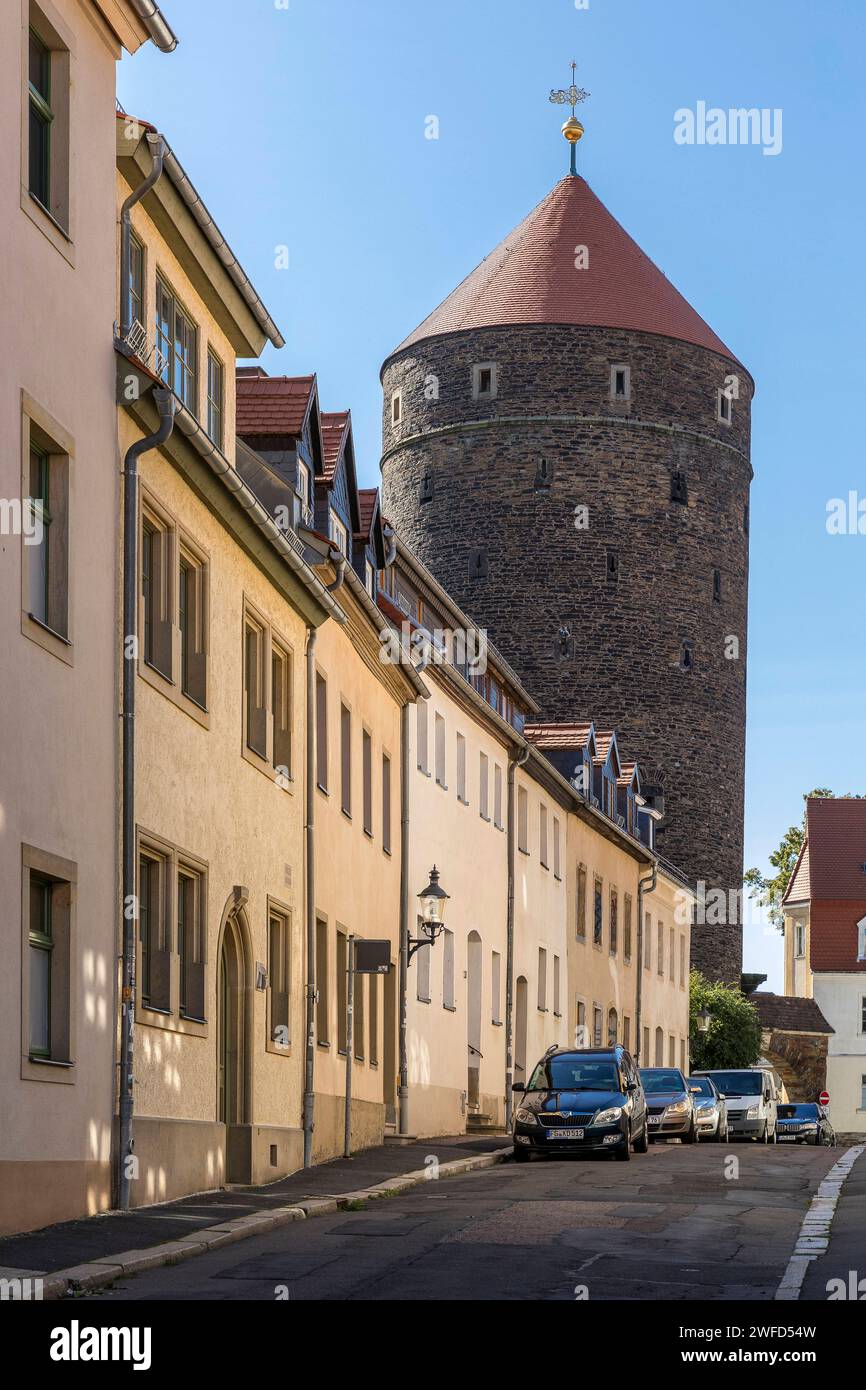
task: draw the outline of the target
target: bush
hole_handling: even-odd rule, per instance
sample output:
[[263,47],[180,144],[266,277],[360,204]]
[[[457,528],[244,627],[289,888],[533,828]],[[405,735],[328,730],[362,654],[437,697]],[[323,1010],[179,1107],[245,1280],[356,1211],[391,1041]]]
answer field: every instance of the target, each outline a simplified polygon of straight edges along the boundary
[[[756,1009],[737,988],[709,981],[697,971],[692,971],[690,977],[690,1014],[691,1064],[693,1070],[716,1068],[745,1068],[754,1066],[760,1055],[762,1029]],[[705,1008],[712,1016],[709,1031],[703,1034],[697,1028],[697,1014]]]

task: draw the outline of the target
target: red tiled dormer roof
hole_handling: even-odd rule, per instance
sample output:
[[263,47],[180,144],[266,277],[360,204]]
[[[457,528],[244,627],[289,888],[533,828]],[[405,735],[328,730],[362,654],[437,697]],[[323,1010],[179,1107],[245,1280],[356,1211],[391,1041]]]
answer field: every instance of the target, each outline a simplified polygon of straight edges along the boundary
[[[625,231],[580,176],[567,176],[395,350],[399,350],[437,335],[487,327],[520,324],[561,324],[643,331],[691,343],[736,361],[732,353]],[[587,246],[589,266],[575,273],[575,246]]]
[[259,375],[242,369],[236,376],[236,403],[237,433],[244,437],[284,435],[295,439],[302,433],[316,382],[315,375],[296,377]]
[[360,523],[357,535],[365,539],[369,538],[372,525],[379,499],[379,493],[377,487],[367,489],[359,489],[358,494]]
[[591,723],[526,723],[523,732],[526,740],[542,751],[544,748],[569,750],[585,746],[593,727]]
[[321,427],[323,446],[323,480],[329,484],[333,482],[340,456],[350,428],[351,420],[350,411],[321,413]]
[[801,848],[781,904],[809,901],[811,895],[808,839],[805,839]]
[[617,780],[619,785],[625,786],[629,786],[634,782],[637,769],[637,764],[633,761],[622,763],[620,770],[620,774]]
[[866,800],[839,798],[808,798],[806,804],[806,828],[808,847],[810,897],[814,900],[862,900],[866,911],[866,873],[862,870],[866,860]]

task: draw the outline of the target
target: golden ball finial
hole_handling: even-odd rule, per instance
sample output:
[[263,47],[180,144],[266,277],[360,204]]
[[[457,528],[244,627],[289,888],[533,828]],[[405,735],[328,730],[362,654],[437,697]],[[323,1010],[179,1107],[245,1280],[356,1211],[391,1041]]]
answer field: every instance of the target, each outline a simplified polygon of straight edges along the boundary
[[582,137],[584,133],[584,128],[581,122],[572,114],[564,123],[561,128],[561,132],[566,141],[573,145],[577,143]]

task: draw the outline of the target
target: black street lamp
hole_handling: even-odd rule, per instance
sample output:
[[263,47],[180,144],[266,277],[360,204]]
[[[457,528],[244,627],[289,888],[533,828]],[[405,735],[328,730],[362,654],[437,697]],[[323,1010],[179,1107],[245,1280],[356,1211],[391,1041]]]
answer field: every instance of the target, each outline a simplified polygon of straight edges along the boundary
[[411,935],[407,923],[404,935],[401,924],[400,1006],[399,1031],[399,1079],[398,1092],[399,1134],[406,1135],[409,1131],[409,1081],[407,1031],[408,966],[414,953],[423,947],[431,947],[444,928],[445,906],[449,896],[439,885],[439,872],[435,865],[430,872],[428,885],[417,895],[420,905],[421,933],[417,938]]
[[698,1032],[705,1035],[708,1033],[713,1017],[709,1010],[705,1007],[700,1010],[696,1016],[696,1024]]
[[450,896],[439,886],[439,872],[434,864],[431,871],[428,885],[417,896],[421,904],[422,936],[416,937],[409,936],[408,961],[422,947],[432,945],[444,929],[445,905]]

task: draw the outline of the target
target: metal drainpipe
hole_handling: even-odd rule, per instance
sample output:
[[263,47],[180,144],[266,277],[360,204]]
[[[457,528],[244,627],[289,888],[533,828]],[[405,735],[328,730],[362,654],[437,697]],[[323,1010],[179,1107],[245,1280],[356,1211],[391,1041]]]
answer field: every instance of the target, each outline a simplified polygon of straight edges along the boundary
[[161,421],[156,432],[135,442],[126,453],[123,468],[123,579],[122,724],[122,932],[121,1033],[119,1068],[119,1131],[117,1187],[119,1209],[127,1210],[129,1206],[133,1143],[134,1028],[136,992],[136,930],[139,917],[136,892],[135,791],[135,688],[137,664],[138,567],[138,458],[144,453],[163,444],[171,434],[174,422],[174,397],[168,388],[156,388],[152,393]]
[[399,965],[399,1072],[398,1095],[398,1131],[402,1136],[409,1133],[409,1105],[407,1027],[409,904],[409,707],[405,702],[401,707],[400,761],[401,812],[400,851]]
[[315,704],[316,686],[315,657],[316,629],[310,626],[307,632],[306,663],[306,811],[305,815],[306,895],[306,950],[307,954],[305,1076],[303,1107],[303,1134],[304,1168],[311,1168],[314,1124],[314,1078],[317,987],[316,978],[315,846],[314,841],[316,750]]
[[514,830],[515,775],[517,768],[526,764],[530,749],[526,747],[516,754],[510,753],[507,776],[507,892],[506,948],[506,1004],[505,1031],[506,1053],[505,1084],[505,1127],[510,1130],[512,1122],[513,1104],[512,1086],[514,1065],[513,1048],[514,942],[514,871],[515,863]]
[[137,188],[133,190],[124,202],[121,209],[121,259],[120,292],[121,297],[120,312],[120,338],[125,340],[131,327],[129,287],[131,254],[131,208],[140,201],[162,176],[165,156],[165,141],[161,135],[157,135],[151,147],[153,154],[153,162],[150,174]]
[[648,1065],[647,1059],[641,1059],[642,1037],[642,985],[644,969],[644,921],[643,902],[644,892],[647,887],[650,893],[654,891],[657,883],[657,863],[653,863],[652,873],[638,882],[637,908],[638,912],[637,935],[637,969],[635,1018],[636,1017],[635,1059],[639,1065]]

